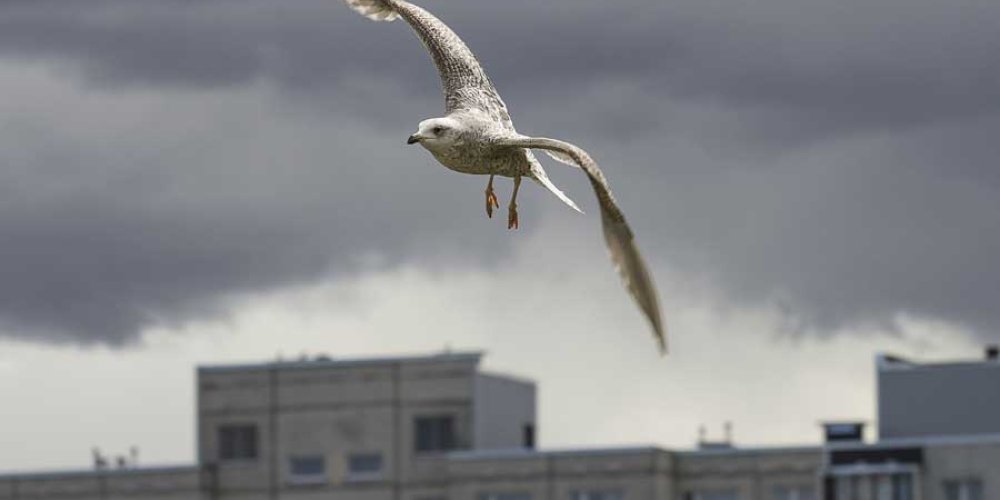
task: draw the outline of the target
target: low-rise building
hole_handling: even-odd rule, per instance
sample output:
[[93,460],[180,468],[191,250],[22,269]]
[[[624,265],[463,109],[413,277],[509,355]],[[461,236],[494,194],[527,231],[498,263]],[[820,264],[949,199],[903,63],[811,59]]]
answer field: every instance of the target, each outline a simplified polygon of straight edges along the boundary
[[[278,500],[971,500],[1000,499],[1000,434],[932,435],[920,431],[865,444],[859,424],[845,423],[827,425],[827,444],[800,447],[742,448],[724,442],[681,451],[644,447],[573,450],[536,450],[536,389],[531,381],[481,371],[479,353],[449,353],[418,357],[336,360],[323,357],[304,361],[199,367],[197,385],[198,464],[174,468],[118,469],[0,476],[0,500],[54,499],[77,500],[191,499]],[[881,418],[910,417],[892,390],[914,391],[911,384],[882,383],[886,363],[904,363],[897,358],[879,357],[879,399],[895,406]],[[913,429],[909,422],[880,422],[880,429]],[[935,408],[944,420],[950,411]],[[933,429],[961,430],[937,424]]]

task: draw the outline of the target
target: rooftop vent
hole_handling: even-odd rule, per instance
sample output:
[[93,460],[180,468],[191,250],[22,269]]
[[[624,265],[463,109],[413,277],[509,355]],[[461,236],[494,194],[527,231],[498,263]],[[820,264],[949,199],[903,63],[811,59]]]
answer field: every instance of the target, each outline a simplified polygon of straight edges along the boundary
[[990,345],[986,347],[985,352],[986,360],[991,361],[996,361],[1000,360],[1000,346],[996,345]]

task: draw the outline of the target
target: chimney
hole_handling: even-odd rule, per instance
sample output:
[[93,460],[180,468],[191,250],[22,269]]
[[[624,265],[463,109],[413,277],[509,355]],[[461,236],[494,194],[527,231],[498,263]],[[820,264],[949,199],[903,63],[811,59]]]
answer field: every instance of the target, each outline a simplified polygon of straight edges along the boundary
[[993,344],[995,345],[988,345],[985,350],[986,360],[995,362],[1000,360],[1000,346]]

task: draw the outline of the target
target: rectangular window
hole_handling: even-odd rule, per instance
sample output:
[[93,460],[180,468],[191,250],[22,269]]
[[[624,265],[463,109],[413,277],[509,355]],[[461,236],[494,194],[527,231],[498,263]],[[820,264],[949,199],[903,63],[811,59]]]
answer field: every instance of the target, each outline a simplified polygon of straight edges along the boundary
[[535,447],[535,428],[534,424],[528,423],[523,426],[523,448],[534,449]]
[[816,500],[815,491],[813,486],[803,485],[778,485],[773,488],[772,493],[772,500]]
[[739,500],[740,498],[736,490],[705,490],[701,491],[697,491],[687,492],[685,495],[686,500]]
[[477,500],[532,500],[532,495],[527,492],[509,491],[507,492],[482,492],[477,496]]
[[625,495],[623,491],[619,489],[588,489],[584,490],[574,490],[570,492],[569,500],[624,500]]
[[434,416],[430,417],[417,417],[415,420],[414,430],[415,434],[415,450],[418,452],[432,452],[447,451],[456,449],[456,440],[454,426],[454,417],[450,416]]
[[289,457],[289,483],[296,484],[321,484],[327,481],[325,457],[321,455],[302,455]]
[[348,458],[348,477],[355,480],[372,479],[382,478],[383,472],[383,458],[381,453],[357,453],[351,454]]
[[983,487],[981,479],[962,479],[960,480],[949,480],[944,482],[945,496],[945,500],[984,500],[983,493]]
[[867,499],[880,500],[915,500],[913,480],[913,473],[906,473],[874,474],[844,475],[836,477],[834,481],[827,481],[828,488],[833,488],[827,495],[835,500],[863,500]]
[[243,424],[239,425],[223,425],[218,428],[219,452],[220,461],[245,460],[255,460],[258,454],[257,437],[257,429],[255,425],[251,424]]

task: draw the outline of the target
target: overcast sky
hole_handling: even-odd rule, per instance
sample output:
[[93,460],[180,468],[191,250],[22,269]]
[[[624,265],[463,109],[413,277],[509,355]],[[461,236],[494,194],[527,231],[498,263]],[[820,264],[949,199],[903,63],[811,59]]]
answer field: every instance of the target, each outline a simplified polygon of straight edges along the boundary
[[[520,196],[521,231],[483,214],[484,178],[455,174],[404,141],[420,120],[442,113],[440,87],[430,59],[404,23],[370,23],[337,0],[8,0],[0,3],[0,346],[0,470],[86,466],[91,445],[121,450],[138,443],[147,462],[193,461],[193,365],[324,352],[340,357],[462,349],[487,350],[487,368],[535,378],[541,384],[541,444],[555,446],[643,443],[690,447],[700,423],[717,430],[730,419],[742,443],[814,443],[821,418],[873,418],[872,353],[885,349],[929,359],[977,356],[980,344],[1000,341],[1000,167],[1000,3],[990,0],[820,0],[421,1],[463,36],[484,63],[523,133],[564,138],[587,148],[605,169],[655,274],[672,340],[672,355],[659,359],[644,320],[622,290],[605,255],[593,196],[580,172],[552,162],[549,175],[589,213],[581,217],[532,184]],[[506,204],[511,183],[502,180],[497,193]]]

